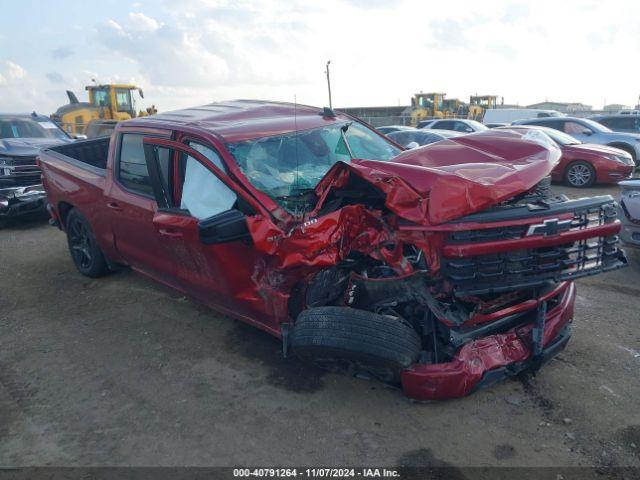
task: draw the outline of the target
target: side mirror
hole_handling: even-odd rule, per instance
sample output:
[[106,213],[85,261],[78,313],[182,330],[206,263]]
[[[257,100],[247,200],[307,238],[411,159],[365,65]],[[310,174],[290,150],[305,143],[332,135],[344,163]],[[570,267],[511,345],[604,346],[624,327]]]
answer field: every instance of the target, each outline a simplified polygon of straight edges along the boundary
[[411,142],[409,142],[405,147],[405,148],[410,149],[414,149],[419,147],[420,146],[417,142],[413,141]]
[[239,210],[231,209],[198,222],[199,235],[202,243],[207,245],[224,243],[251,238],[249,232],[245,216]]
[[81,140],[86,140],[88,138],[87,135],[81,134],[77,134],[73,136],[74,139]]
[[467,127],[466,129],[465,127],[465,132],[468,133],[473,133],[474,131],[471,127]]
[[588,136],[590,136],[594,133],[591,130],[585,129],[582,133]]

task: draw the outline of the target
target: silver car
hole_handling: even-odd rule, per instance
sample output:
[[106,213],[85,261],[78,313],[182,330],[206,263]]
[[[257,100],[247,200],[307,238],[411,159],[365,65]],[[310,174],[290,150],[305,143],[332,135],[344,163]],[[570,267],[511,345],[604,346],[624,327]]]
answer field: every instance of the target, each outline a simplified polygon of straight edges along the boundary
[[607,127],[590,119],[569,117],[555,118],[541,118],[517,121],[512,124],[517,125],[538,125],[552,128],[568,134],[577,139],[585,143],[607,145],[618,148],[627,152],[632,156],[636,166],[640,166],[640,134],[614,132]]
[[461,132],[450,131],[446,130],[416,129],[392,132],[386,135],[386,136],[405,148],[409,148],[413,145],[422,146],[426,145],[450,138],[463,135]]
[[431,129],[456,131],[464,134],[488,130],[486,126],[481,123],[474,120],[464,119],[433,119],[429,120],[418,122],[418,128],[422,129],[426,128]]
[[622,190],[619,202],[619,218],[623,225],[623,229],[621,233],[621,239],[627,244],[640,247],[640,179],[618,182]]

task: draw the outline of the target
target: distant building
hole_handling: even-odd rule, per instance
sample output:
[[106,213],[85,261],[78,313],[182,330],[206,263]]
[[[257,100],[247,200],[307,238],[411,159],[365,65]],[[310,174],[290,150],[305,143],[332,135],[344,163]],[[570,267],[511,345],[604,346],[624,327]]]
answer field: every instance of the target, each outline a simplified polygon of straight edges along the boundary
[[627,105],[617,104],[608,104],[603,107],[604,112],[616,112],[622,110],[626,110],[631,109],[631,107]]
[[536,109],[551,110],[555,110],[564,113],[571,113],[575,112],[592,110],[592,106],[583,104],[578,102],[558,102],[546,101],[526,106],[526,108]]

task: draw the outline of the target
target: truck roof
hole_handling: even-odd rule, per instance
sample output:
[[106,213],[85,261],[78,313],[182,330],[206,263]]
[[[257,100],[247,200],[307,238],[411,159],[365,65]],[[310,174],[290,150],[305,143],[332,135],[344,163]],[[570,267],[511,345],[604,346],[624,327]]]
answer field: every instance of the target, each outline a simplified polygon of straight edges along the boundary
[[234,100],[229,102],[212,103],[207,105],[162,113],[146,117],[141,117],[123,122],[127,126],[140,126],[155,127],[172,125],[176,126],[183,125],[194,126],[213,133],[221,137],[226,141],[232,143],[259,138],[289,133],[299,130],[307,130],[338,122],[350,121],[352,117],[335,111],[335,117],[323,115],[324,110],[316,107],[291,103],[255,100]]

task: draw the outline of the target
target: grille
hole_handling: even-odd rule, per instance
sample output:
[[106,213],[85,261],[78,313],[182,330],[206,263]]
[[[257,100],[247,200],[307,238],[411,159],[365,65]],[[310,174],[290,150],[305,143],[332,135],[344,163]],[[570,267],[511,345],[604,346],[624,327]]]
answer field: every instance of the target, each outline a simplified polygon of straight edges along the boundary
[[[442,274],[453,286],[457,295],[474,295],[503,292],[522,288],[539,286],[549,281],[559,281],[570,280],[622,267],[627,264],[624,255],[618,247],[618,237],[614,235],[589,237],[586,230],[584,239],[566,244],[507,251],[500,251],[500,241],[524,238],[530,232],[541,237],[556,235],[559,232],[552,228],[547,236],[544,230],[538,234],[537,227],[548,227],[538,219],[532,219],[530,224],[522,226],[451,233],[448,244],[470,244],[488,242],[495,242],[491,250],[495,253],[459,258],[444,258],[442,265]],[[606,203],[585,208],[575,212],[569,222],[564,223],[563,231],[578,232],[613,222],[616,216],[615,202],[611,201]]]
[[5,165],[0,166],[0,186],[8,187],[17,186],[29,186],[40,182],[40,171],[37,166],[36,157],[13,157],[5,158]]
[[[450,233],[448,241],[449,244],[461,244],[493,241],[513,239],[517,239],[525,237],[531,226],[541,222],[532,222],[531,224],[494,228],[458,231]],[[567,229],[574,230],[582,229],[597,226],[614,221],[617,215],[615,203],[612,202],[601,205],[586,208],[575,212]]]

